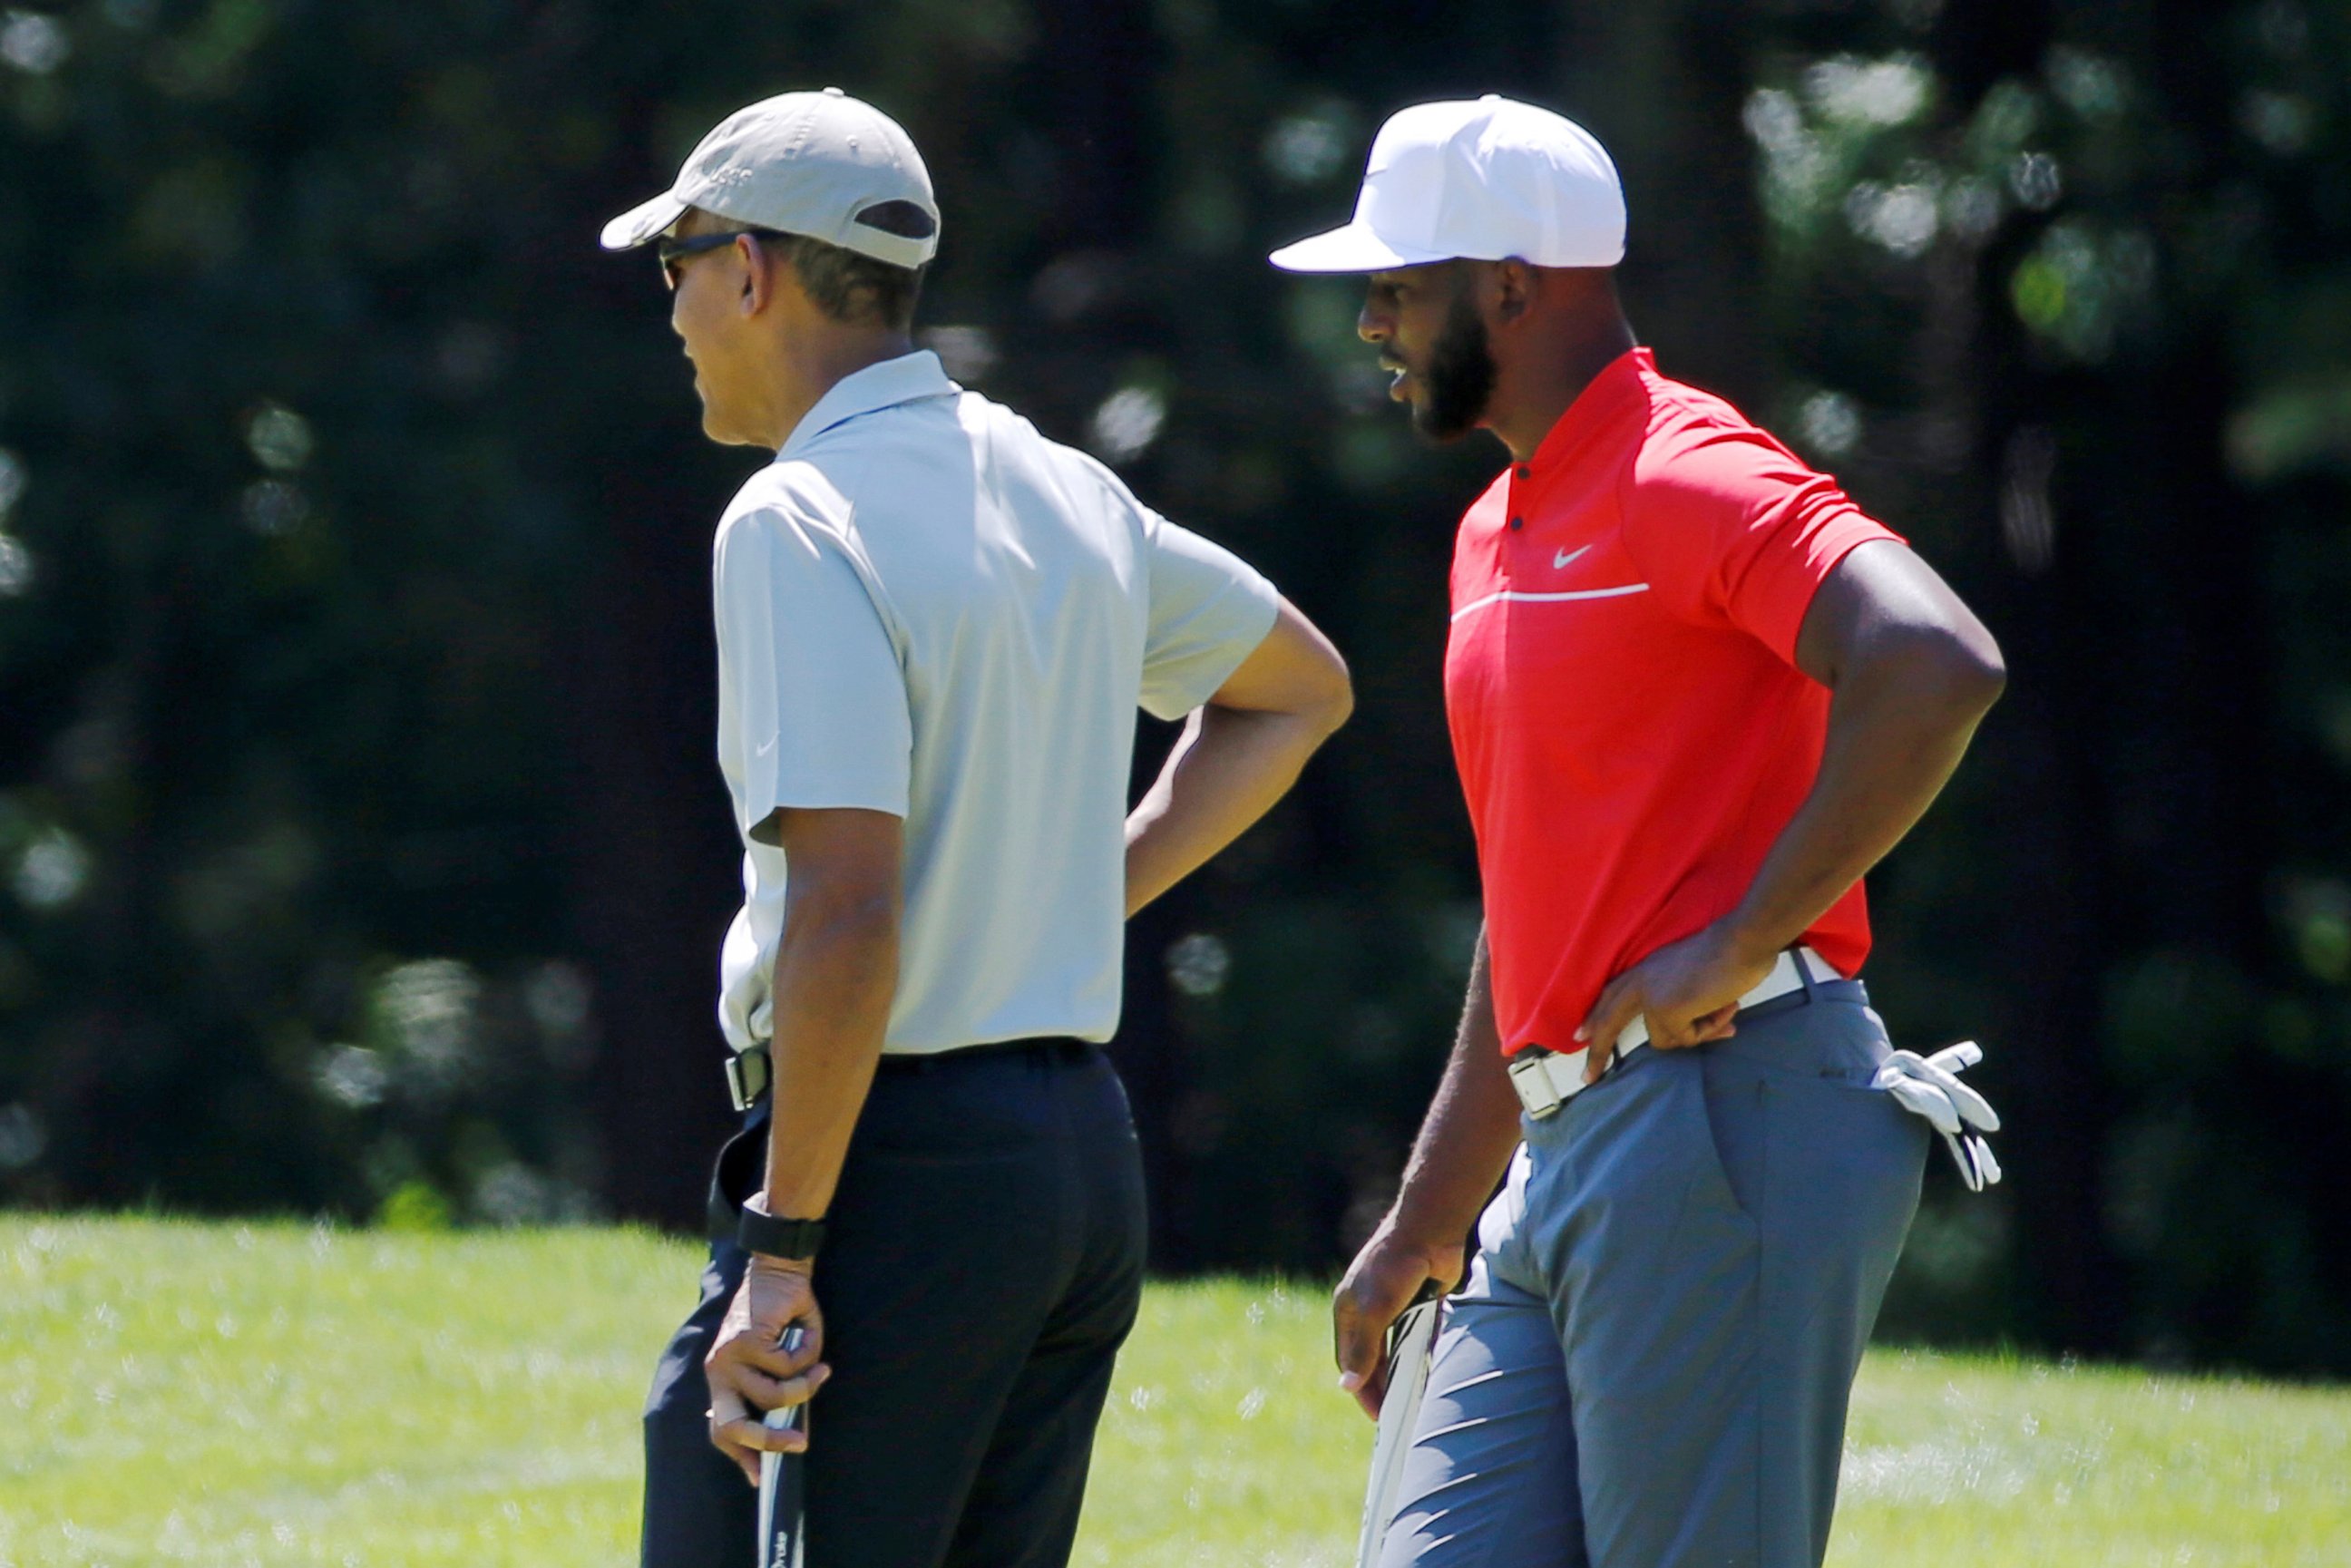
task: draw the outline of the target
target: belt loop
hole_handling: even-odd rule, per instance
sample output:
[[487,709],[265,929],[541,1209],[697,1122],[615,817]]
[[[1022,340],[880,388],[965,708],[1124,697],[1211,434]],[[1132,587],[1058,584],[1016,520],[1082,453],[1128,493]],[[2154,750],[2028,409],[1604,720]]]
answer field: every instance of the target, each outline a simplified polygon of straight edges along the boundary
[[1813,1005],[1816,1000],[1814,983],[1805,954],[1805,948],[1800,943],[1789,950],[1804,993],[1806,1005]]

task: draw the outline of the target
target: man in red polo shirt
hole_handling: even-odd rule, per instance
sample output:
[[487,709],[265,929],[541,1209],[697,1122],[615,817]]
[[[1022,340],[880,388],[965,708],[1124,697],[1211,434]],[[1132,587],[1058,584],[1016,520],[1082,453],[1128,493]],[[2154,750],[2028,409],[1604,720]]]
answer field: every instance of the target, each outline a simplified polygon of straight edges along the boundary
[[[1442,441],[1489,429],[1513,461],[1462,519],[1454,559],[1445,693],[1458,763],[1476,832],[1487,915],[1457,1045],[1392,1207],[1336,1292],[1341,1381],[1374,1414],[1384,1393],[1384,1331],[1425,1285],[1461,1280],[1464,1233],[1484,1205],[1476,1265],[1448,1304],[1379,1561],[1389,1568],[1797,1568],[1824,1556],[1850,1385],[1917,1202],[1927,1131],[1906,1109],[1988,1130],[1990,1109],[1936,1063],[1894,1052],[1857,977],[1871,941],[1860,878],[1928,809],[2003,684],[1999,651],[1982,626],[1904,542],[1726,402],[1663,376],[1622,315],[1611,270],[1624,254],[1625,206],[1613,163],[1588,133],[1548,110],[1494,98],[1407,108],[1379,133],[1353,223],[1275,253],[1287,269],[1371,275],[1359,332],[1378,348],[1421,432]],[[1951,1141],[1972,1184],[1997,1177],[1979,1138]]]

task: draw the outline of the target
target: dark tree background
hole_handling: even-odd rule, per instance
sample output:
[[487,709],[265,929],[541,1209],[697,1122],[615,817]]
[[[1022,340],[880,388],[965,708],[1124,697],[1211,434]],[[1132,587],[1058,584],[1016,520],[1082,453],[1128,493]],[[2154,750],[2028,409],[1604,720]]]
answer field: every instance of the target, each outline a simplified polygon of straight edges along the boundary
[[1500,89],[1562,107],[1616,151],[1635,214],[1627,298],[1667,370],[1740,397],[1915,541],[1982,609],[2011,655],[2012,690],[1945,803],[1876,878],[1877,999],[1907,1041],[1982,1036],[2010,1182],[1971,1200],[1937,1174],[1887,1320],[1893,1332],[2298,1370],[2351,1371],[2351,1201],[2330,1165],[2351,1126],[2351,6],[2343,0],[1687,0],[1429,7],[1383,0],[720,0],[652,9],[596,0],[24,0],[0,8],[0,1195],[15,1202],[330,1213],[407,1225],[619,1216],[692,1224],[703,1157],[725,1122],[710,993],[737,862],[712,755],[706,544],[718,505],[758,456],[705,444],[650,263],[594,249],[600,221],[661,186],[707,124],[767,92],[837,82],[901,116],[927,152],[948,216],[924,319],[953,372],[1119,465],[1154,502],[1258,559],[1350,653],[1360,715],[1275,818],[1134,927],[1122,1060],[1146,1127],[1162,1266],[1332,1269],[1384,1201],[1456,1012],[1478,894],[1437,695],[1449,532],[1499,454],[1416,447],[1352,328],[1355,285],[1272,274],[1263,251],[1345,213],[1371,131],[1405,101]]

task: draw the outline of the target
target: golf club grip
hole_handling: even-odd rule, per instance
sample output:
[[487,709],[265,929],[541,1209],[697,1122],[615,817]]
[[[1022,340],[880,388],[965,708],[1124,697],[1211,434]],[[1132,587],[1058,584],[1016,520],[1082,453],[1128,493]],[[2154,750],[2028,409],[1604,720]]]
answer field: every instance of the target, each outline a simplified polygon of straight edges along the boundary
[[1441,1300],[1445,1292],[1444,1287],[1437,1279],[1426,1280],[1405,1308],[1390,1324],[1384,1337],[1384,1358],[1393,1361],[1414,1310],[1426,1303]]
[[[804,1461],[801,1454],[768,1452],[762,1455],[758,1512],[758,1568],[801,1568],[805,1558],[804,1521]],[[778,1430],[806,1430],[806,1404],[768,1410],[762,1424]],[[795,1322],[778,1336],[778,1348],[789,1355],[806,1343],[806,1327]]]
[[[806,1430],[806,1402],[796,1405],[778,1406],[767,1412],[763,1417],[763,1424],[774,1430]],[[788,1355],[796,1354],[807,1341],[807,1332],[804,1324],[796,1322],[787,1325],[778,1338],[776,1348]]]

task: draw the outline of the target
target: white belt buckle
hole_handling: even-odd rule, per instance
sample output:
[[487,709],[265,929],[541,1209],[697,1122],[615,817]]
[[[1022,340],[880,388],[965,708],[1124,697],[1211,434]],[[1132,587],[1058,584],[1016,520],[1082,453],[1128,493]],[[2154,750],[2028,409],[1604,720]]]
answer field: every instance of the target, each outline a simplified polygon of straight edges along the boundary
[[1547,1052],[1538,1047],[1522,1052],[1509,1061],[1508,1071],[1520,1102],[1530,1118],[1541,1120],[1556,1113],[1564,1101],[1546,1068]]
[[1557,1113],[1565,1101],[1545,1067],[1549,1053],[1538,1047],[1522,1051],[1509,1062],[1508,1071],[1522,1105],[1531,1118],[1541,1121]]

